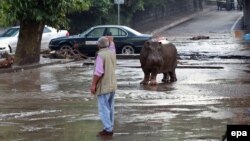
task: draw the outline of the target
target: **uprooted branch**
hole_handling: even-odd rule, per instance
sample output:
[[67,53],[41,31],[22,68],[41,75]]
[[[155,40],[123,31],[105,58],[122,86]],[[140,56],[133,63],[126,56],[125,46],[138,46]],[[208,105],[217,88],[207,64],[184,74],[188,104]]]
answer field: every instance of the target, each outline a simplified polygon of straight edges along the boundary
[[71,48],[61,48],[61,49],[56,51],[52,51],[48,54],[47,55],[43,55],[43,57],[46,57],[54,59],[70,59],[79,60],[88,58],[88,57],[80,52],[79,51],[79,50]]
[[8,53],[6,52],[7,53],[0,54],[1,55],[0,64],[0,69],[3,68],[10,68],[12,65],[14,61],[14,57]]

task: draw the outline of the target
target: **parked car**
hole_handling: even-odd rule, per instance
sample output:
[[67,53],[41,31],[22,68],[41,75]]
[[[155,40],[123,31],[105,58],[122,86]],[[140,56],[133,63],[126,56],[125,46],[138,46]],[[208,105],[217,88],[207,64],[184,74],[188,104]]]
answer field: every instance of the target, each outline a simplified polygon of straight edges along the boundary
[[95,26],[78,35],[72,36],[53,39],[51,41],[49,44],[49,48],[52,50],[60,50],[61,48],[65,49],[66,48],[75,48],[79,50],[82,53],[89,56],[95,55],[95,54],[98,50],[96,43],[99,37],[104,36],[113,36],[116,48],[116,52],[119,54],[129,54],[140,53],[140,51],[143,46],[145,41],[149,40],[152,36],[152,35],[143,34],[131,28],[126,26],[114,25],[98,25],[100,26]]
[[6,52],[10,54],[10,48],[7,43],[1,42],[0,43],[0,55]]
[[[1,34],[0,35],[0,42],[4,42],[7,43],[10,48],[10,52],[15,52],[17,45],[18,38],[20,26],[15,26],[7,29]],[[41,43],[41,49],[48,49],[48,45],[51,39],[65,36],[69,36],[69,32],[66,30],[58,30],[54,28],[47,26],[45,26],[43,32]]]
[[234,2],[234,0],[217,0],[217,10],[222,10],[222,8],[224,8],[229,11],[233,9],[235,9]]

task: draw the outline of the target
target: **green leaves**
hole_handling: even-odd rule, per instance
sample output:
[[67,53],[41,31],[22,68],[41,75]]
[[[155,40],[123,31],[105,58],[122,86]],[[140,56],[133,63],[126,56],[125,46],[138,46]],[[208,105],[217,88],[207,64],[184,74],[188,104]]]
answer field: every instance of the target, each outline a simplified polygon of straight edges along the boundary
[[29,21],[43,22],[46,24],[56,27],[62,26],[66,26],[67,24],[66,14],[70,12],[77,11],[81,11],[88,10],[91,4],[91,0],[1,0],[0,3],[0,23],[4,24],[11,23],[18,21],[31,20]]
[[[111,23],[116,23],[117,9],[117,5],[114,4],[114,0],[0,0],[0,25],[6,25],[15,23],[19,21],[20,22],[24,20],[30,20],[38,22],[43,22],[48,25],[55,27],[67,27],[68,23],[66,15],[73,12],[79,12],[84,11],[93,17],[90,23],[102,24],[106,23],[110,24]],[[170,2],[174,2],[175,0],[125,0],[125,4],[121,5],[121,19],[124,23],[128,23],[134,13],[140,10],[144,10],[144,7],[158,7],[158,6],[162,7]],[[83,19],[86,17],[82,17]]]

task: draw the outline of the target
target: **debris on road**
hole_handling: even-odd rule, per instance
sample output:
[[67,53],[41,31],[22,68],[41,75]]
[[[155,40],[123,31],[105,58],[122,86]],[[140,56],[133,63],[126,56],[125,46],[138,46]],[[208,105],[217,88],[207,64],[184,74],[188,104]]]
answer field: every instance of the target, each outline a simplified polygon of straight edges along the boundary
[[0,62],[0,69],[3,68],[10,68],[12,65],[14,61],[14,57],[8,53],[6,52],[7,53],[0,54],[1,55],[0,59],[1,57]]
[[189,39],[192,40],[197,40],[206,39],[210,39],[210,37],[208,36],[195,36]]
[[76,49],[70,48],[61,48],[60,50],[54,51],[46,51],[42,52],[44,53],[43,57],[47,58],[56,59],[71,59],[78,60],[87,59],[88,57],[80,52]]

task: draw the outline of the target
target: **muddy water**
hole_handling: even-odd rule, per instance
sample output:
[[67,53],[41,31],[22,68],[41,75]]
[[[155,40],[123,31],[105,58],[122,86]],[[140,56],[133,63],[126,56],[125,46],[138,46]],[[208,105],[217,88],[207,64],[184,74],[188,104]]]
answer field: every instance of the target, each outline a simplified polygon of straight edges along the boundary
[[[227,124],[235,123],[240,124],[244,124],[249,123],[250,116],[249,109],[250,98],[249,93],[250,74],[246,72],[249,68],[249,64],[241,62],[243,60],[229,60],[224,63],[217,60],[217,64],[223,65],[223,69],[177,69],[178,82],[170,84],[160,84],[156,86],[142,86],[138,83],[144,78],[140,68],[126,67],[121,66],[124,64],[139,65],[138,60],[120,60],[117,71],[118,81],[118,88],[116,96],[116,110],[115,133],[113,139],[100,139],[95,136],[97,132],[101,129],[101,124],[97,113],[96,100],[88,91],[91,79],[92,67],[82,67],[82,62],[79,62],[63,65],[48,66],[37,69],[13,73],[0,74],[1,79],[0,86],[0,141],[54,141],[58,140],[63,141],[87,141],[110,140],[125,141],[129,140],[133,141],[188,140],[218,140],[224,132]],[[160,82],[162,76],[158,75],[157,81]],[[187,65],[189,61],[182,60]],[[206,66],[206,61],[201,64]]]
[[[119,141],[213,141],[219,140],[226,130],[226,124],[250,124],[250,97],[249,93],[250,87],[250,66],[249,59],[242,59],[240,56],[247,58],[250,53],[248,45],[242,44],[239,40],[232,38],[232,34],[220,33],[209,33],[210,39],[194,41],[188,40],[196,34],[188,34],[168,37],[176,45],[180,57],[178,66],[205,66],[201,69],[188,68],[176,68],[178,82],[164,84],[160,82],[162,75],[158,75],[157,80],[160,84],[156,86],[143,86],[139,84],[143,77],[142,71],[139,67],[139,60],[118,60],[117,76],[118,82],[118,89],[116,93],[115,133],[113,138],[104,139],[96,137],[97,132],[101,130],[102,126],[99,119],[97,111],[97,99],[89,94],[89,90],[93,66],[82,66],[82,62],[78,62],[60,65],[48,66],[31,70],[25,70],[20,72],[0,74],[0,141],[100,141],[104,140]],[[206,66],[218,67],[221,69],[216,69],[206,68]]]
[[[160,84],[156,86],[143,86],[139,84],[143,77],[142,71],[139,67],[139,60],[118,60],[117,76],[118,82],[118,88],[116,96],[116,109],[115,132],[114,137],[110,139],[100,139],[95,136],[102,126],[98,117],[96,99],[89,94],[89,90],[93,66],[82,66],[82,62],[77,62],[60,65],[49,66],[31,70],[25,70],[20,72],[0,74],[0,141],[7,141],[96,141],[103,140],[126,141],[163,141],[167,140],[174,141],[184,140],[188,141],[195,140],[219,140],[224,133],[227,124],[248,124],[250,121],[250,97],[249,93],[250,77],[250,67],[248,59],[223,59],[219,57],[224,55],[233,56],[234,54],[245,56],[249,53],[248,47],[237,42],[228,35],[218,35],[214,38],[211,33],[212,39],[207,40],[193,41],[186,39],[182,36],[176,38],[172,38],[177,47],[178,51],[180,55],[179,66],[217,66],[221,69],[211,69],[204,67],[203,69],[183,68],[177,68],[177,72],[178,81],[174,83],[170,83],[166,84],[160,83],[162,75],[158,75],[157,80]],[[211,57],[216,53],[217,57]]]

